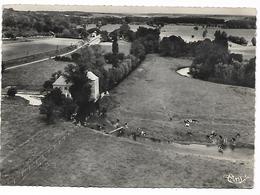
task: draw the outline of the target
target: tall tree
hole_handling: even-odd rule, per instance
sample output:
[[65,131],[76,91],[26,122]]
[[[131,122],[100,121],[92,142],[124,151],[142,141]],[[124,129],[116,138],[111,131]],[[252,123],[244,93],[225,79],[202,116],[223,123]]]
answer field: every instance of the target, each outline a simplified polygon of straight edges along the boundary
[[117,53],[118,55],[119,49],[116,35],[113,39],[112,48],[112,53],[116,55]]

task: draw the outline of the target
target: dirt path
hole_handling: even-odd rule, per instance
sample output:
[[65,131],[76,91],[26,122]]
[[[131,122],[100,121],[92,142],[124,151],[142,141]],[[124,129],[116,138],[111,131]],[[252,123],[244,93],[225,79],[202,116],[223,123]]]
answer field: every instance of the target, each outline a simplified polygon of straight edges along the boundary
[[[56,57],[54,56],[51,57],[42,59],[31,62],[18,65],[6,68],[6,70],[9,70],[18,68],[30,65],[41,62],[46,61],[50,59],[54,59]],[[60,55],[60,56],[64,56],[69,55],[73,53],[86,46],[87,45],[97,44],[96,40],[92,40],[94,41],[86,42],[81,46],[71,51]],[[100,41],[101,40],[97,41],[100,42]]]

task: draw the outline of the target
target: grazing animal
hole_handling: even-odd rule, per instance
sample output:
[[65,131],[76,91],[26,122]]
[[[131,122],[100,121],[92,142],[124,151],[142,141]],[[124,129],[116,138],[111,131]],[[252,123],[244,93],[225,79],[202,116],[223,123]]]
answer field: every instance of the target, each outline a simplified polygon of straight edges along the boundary
[[240,133],[237,133],[236,136],[236,138],[240,137]]
[[142,131],[141,132],[141,136],[146,136],[146,132]]
[[223,150],[224,152],[223,147],[221,144],[219,147],[218,145],[218,152],[219,152],[223,154]]
[[185,127],[190,127],[190,123],[185,123]]
[[124,128],[128,129],[128,123],[125,123],[124,126]]

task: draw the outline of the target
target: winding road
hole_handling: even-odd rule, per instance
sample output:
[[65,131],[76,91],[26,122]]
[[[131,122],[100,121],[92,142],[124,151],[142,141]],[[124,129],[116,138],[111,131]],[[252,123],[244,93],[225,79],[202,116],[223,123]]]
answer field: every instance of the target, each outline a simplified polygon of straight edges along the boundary
[[[100,42],[100,35],[97,36],[89,41],[85,42],[84,44],[77,48],[71,51],[60,55],[61,56],[65,56],[71,54],[88,45],[92,45],[99,44]],[[54,59],[56,57],[54,56],[51,57],[42,59],[26,63],[6,68],[6,70],[9,70],[18,68],[30,65],[41,62],[46,61],[50,59]]]

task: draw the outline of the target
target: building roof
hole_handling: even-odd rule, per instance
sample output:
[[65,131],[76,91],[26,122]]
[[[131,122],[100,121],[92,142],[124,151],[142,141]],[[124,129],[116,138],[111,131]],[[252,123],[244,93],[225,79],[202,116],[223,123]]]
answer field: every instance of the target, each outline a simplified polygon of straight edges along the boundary
[[[65,78],[63,77],[65,76],[61,76],[52,84],[55,86],[67,86],[71,85],[71,83],[67,83]],[[90,71],[88,71],[87,74],[88,79],[92,80],[93,81],[97,80],[98,78],[95,74]]]
[[65,86],[66,85],[70,85],[70,84],[69,82],[68,84],[63,76],[61,76],[53,83],[54,87],[56,85],[61,86],[59,85]]
[[90,71],[88,71],[87,74],[88,79],[92,80],[93,81],[97,80],[98,78],[95,74]]

